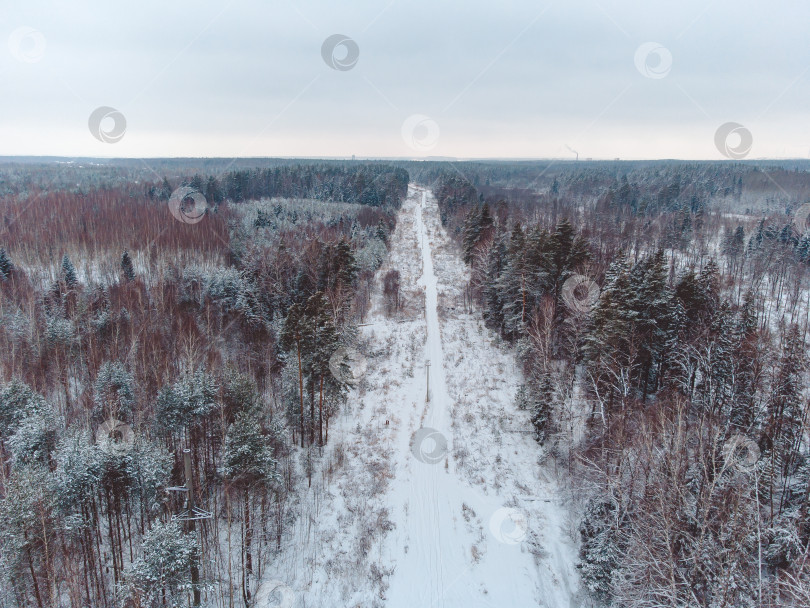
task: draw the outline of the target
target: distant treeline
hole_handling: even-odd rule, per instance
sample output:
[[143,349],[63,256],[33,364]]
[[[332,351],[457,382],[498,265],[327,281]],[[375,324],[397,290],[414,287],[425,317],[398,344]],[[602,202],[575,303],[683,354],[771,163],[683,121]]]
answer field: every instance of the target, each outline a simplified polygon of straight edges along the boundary
[[[189,180],[188,184],[205,195],[209,202],[218,203],[225,200],[240,201],[277,197],[288,198],[302,198],[362,204],[372,206],[392,206],[396,208],[407,193],[408,174],[406,170],[386,165],[367,164],[329,165],[316,164],[258,168],[232,171],[219,176],[203,176],[197,173]],[[148,191],[149,197],[168,199],[173,189],[165,177],[163,183],[150,186]]]

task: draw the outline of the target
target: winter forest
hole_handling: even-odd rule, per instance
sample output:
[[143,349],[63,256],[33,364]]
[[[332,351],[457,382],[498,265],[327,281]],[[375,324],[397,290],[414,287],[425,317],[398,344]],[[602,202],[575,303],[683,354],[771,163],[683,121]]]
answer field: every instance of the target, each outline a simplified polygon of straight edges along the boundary
[[354,161],[171,159],[143,163],[135,160],[5,158],[0,170],[0,608],[81,608],[393,606],[802,607],[810,606],[810,335],[810,163],[799,161]]

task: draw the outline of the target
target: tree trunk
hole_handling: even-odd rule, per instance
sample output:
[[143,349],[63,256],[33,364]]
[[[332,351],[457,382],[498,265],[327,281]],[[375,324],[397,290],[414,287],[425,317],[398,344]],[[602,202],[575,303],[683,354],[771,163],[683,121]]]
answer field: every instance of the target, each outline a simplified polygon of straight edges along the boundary
[[309,442],[311,446],[314,442],[315,416],[315,395],[316,391],[315,386],[315,381],[312,377],[310,384],[311,384],[310,393],[310,416],[309,427],[310,433]]
[[250,502],[249,491],[246,485],[244,492],[244,512],[245,532],[244,539],[245,561],[245,577],[244,575],[245,587],[243,593],[247,603],[251,599],[250,586],[250,577],[253,572],[252,559],[252,531],[250,515]]
[[[34,568],[33,563],[33,559],[31,553],[30,546],[26,548],[30,574],[31,575],[34,588],[35,596],[37,602],[38,608],[43,608],[43,604],[40,593],[39,588],[37,577]],[[27,540],[27,532],[25,536]]]
[[319,409],[319,441],[321,448],[324,444],[323,421],[323,390],[324,378],[321,374],[320,381],[320,386]]
[[304,429],[304,403],[303,382],[302,367],[300,345],[300,340],[296,340],[299,375],[299,383],[300,401],[301,409],[300,414],[301,418],[300,422],[301,440],[301,446],[303,449],[305,440],[304,437],[305,434]]

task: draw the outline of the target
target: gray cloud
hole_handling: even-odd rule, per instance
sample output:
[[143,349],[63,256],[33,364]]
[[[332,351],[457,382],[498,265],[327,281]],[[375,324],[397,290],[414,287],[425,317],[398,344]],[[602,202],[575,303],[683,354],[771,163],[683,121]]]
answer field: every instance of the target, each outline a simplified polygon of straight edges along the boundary
[[[203,2],[45,2],[35,1],[3,8],[0,34],[6,40],[23,25],[41,31],[48,45],[38,62],[19,61],[7,44],[0,53],[0,153],[118,156],[254,155],[311,156],[414,156],[400,134],[403,123],[412,114],[426,114],[440,126],[439,142],[426,154],[465,157],[569,157],[568,145],[585,158],[720,158],[713,142],[715,129],[729,120],[745,124],[755,136],[751,156],[810,156],[810,135],[803,104],[809,89],[810,50],[804,41],[810,6],[799,0],[773,5],[725,0],[577,2],[371,1],[336,3],[324,0]],[[87,119],[98,106],[111,106],[126,115],[127,133],[117,144],[106,144],[91,136]],[[333,70],[321,59],[321,43],[335,32],[355,39],[361,51],[357,65],[346,71]],[[652,40],[671,51],[672,66],[664,78],[644,78],[633,62],[637,47]]]

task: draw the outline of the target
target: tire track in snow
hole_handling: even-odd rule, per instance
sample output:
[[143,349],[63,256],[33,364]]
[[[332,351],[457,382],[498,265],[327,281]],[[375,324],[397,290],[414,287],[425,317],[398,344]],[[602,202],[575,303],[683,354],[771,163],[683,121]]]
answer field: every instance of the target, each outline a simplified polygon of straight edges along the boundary
[[[460,438],[453,435],[462,419],[452,414],[454,403],[448,390],[447,373],[454,376],[454,386],[458,385],[457,370],[444,366],[457,352],[444,352],[438,308],[439,281],[436,272],[432,236],[441,245],[448,239],[439,225],[433,197],[427,190],[411,187],[410,195],[400,214],[413,214],[414,236],[420,246],[414,251],[412,243],[392,243],[392,260],[415,255],[421,256],[422,275],[419,284],[424,290],[426,339],[423,358],[430,361],[430,399],[425,404],[425,376],[417,374],[404,390],[409,392],[401,401],[387,406],[400,412],[403,423],[396,436],[398,461],[389,501],[397,527],[386,539],[386,554],[394,570],[386,597],[388,607],[431,608],[487,606],[546,606],[563,607],[573,605],[568,588],[568,554],[540,568],[537,556],[522,543],[500,543],[489,529],[488,520],[506,504],[498,483],[493,496],[487,487],[472,482],[458,469],[450,452],[437,464],[421,463],[411,452],[412,435],[423,426],[437,429],[446,438],[449,449],[465,449],[471,446],[458,444],[469,440],[469,428]],[[529,442],[509,447],[522,452],[521,457],[514,457],[501,444],[475,445],[484,461],[509,460],[512,467],[520,467],[536,458],[537,446]],[[487,391],[493,383],[483,374],[470,380],[471,388]],[[478,423],[496,427],[499,421],[485,415]],[[462,282],[464,269],[459,260],[453,260],[452,268],[460,267],[457,283]],[[482,347],[474,356],[491,357],[493,352]],[[535,523],[543,523],[543,513],[533,513]],[[440,272],[447,273],[448,259],[444,257]],[[549,547],[551,555],[559,554],[557,546]],[[557,543],[559,535],[551,535],[552,542]]]

